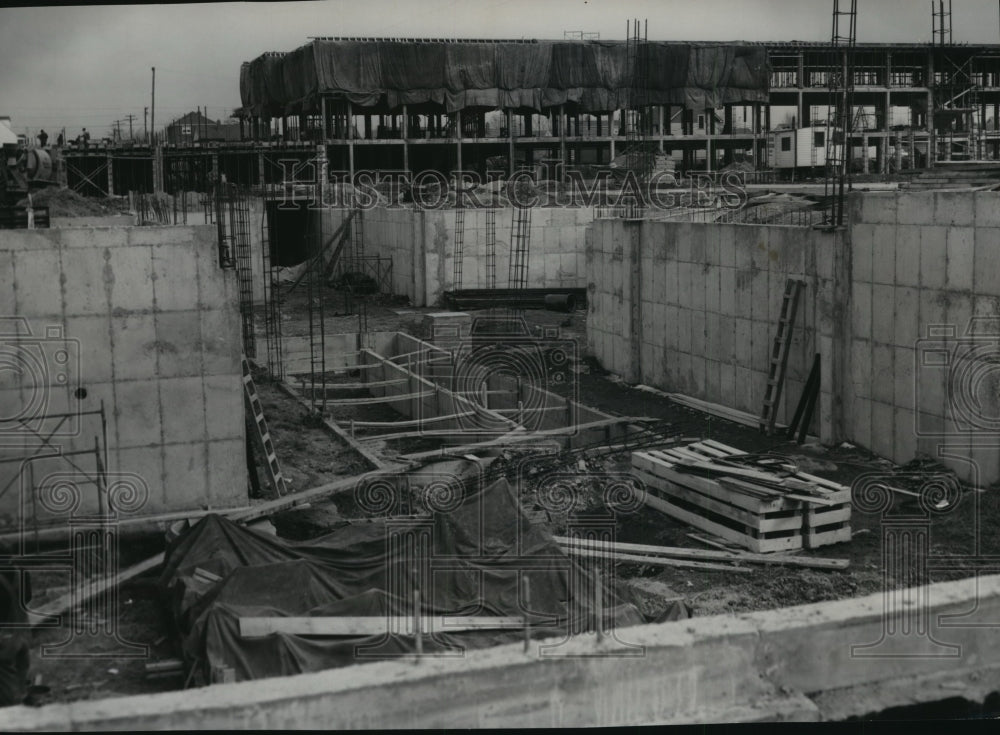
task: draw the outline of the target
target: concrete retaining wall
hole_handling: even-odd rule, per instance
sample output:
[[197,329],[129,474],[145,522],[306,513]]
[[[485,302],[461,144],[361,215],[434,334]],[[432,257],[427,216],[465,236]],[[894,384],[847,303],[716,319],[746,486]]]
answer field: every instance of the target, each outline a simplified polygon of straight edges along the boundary
[[[233,507],[246,502],[246,472],[237,288],[234,273],[218,269],[214,227],[177,227],[81,228],[5,232],[0,241],[0,314],[8,316],[6,327],[22,329],[21,338],[6,340],[5,352],[16,360],[0,373],[0,402],[3,418],[26,417],[28,426],[3,421],[2,457],[20,456],[38,451],[42,436],[55,429],[52,442],[64,452],[91,449],[102,432],[99,416],[40,420],[41,415],[99,410],[102,402],[107,412],[108,469],[141,475],[150,493],[139,513]],[[81,512],[96,511],[96,490],[65,458],[31,462],[32,470],[18,475],[18,464],[0,464],[0,509],[9,524],[17,520],[19,496],[48,477],[68,477],[82,492]],[[73,458],[81,470],[92,473],[95,467],[93,456]],[[38,505],[38,519],[65,517]],[[34,343],[22,333],[30,329]]]
[[911,460],[918,451],[938,457],[945,446],[949,456],[943,459],[965,480],[984,486],[1000,479],[1000,457],[995,448],[1000,435],[1000,376],[990,367],[1000,333],[1000,192],[900,192],[853,194],[846,233],[830,234],[804,228],[598,220],[588,229],[587,274],[589,292],[588,347],[604,366],[631,382],[647,384],[758,414],[761,409],[769,359],[786,277],[804,278],[807,282],[794,335],[779,421],[787,420],[793,412],[815,352],[821,353],[823,383],[817,428],[824,442],[852,441],[900,464]]
[[843,237],[803,228],[597,219],[587,232],[588,348],[604,366],[633,383],[643,383],[757,414],[761,410],[772,346],[787,278],[805,280],[790,350],[783,402],[778,415],[779,422],[790,419],[817,352],[823,356],[823,416],[829,416],[834,397],[835,352],[831,345],[838,332],[836,292],[843,277],[838,271],[838,255],[843,249]]
[[[908,622],[886,617],[884,594],[736,616],[717,616],[622,629],[599,645],[589,634],[556,644],[543,656],[536,640],[527,654],[519,643],[447,658],[380,662],[308,674],[165,693],[33,708],[13,707],[0,710],[0,728],[12,731],[126,729],[197,729],[550,727],[825,719],[826,712],[811,701],[827,690],[839,689],[851,694],[925,675],[939,678],[908,692],[913,701],[933,701],[953,696],[956,682],[973,680],[997,687],[1000,643],[995,622],[1000,618],[1000,576],[937,583],[907,594],[917,607],[907,609]],[[839,702],[837,717],[869,714],[868,702],[855,694]],[[914,615],[926,616],[919,626]]]
[[[439,302],[442,291],[454,289],[455,210],[422,210],[409,207],[379,207],[360,213],[366,255],[392,258],[392,293],[407,296],[415,306],[429,306]],[[531,211],[531,235],[528,270],[529,287],[582,287],[586,285],[583,245],[587,225],[594,219],[594,208],[537,208]],[[462,288],[485,288],[487,283],[485,258],[486,212],[482,209],[467,209],[465,213]],[[263,206],[259,199],[251,202],[250,235],[254,301],[261,304],[263,298],[262,239]],[[507,287],[512,219],[512,208],[496,209],[496,286]],[[342,222],[349,210],[328,209],[323,212],[323,236],[328,239]],[[289,269],[289,278],[297,271]]]
[[[408,296],[415,306],[428,306],[437,303],[443,291],[454,289],[455,210],[425,210],[381,207],[363,213],[366,254],[391,256],[393,261],[393,289],[395,293]],[[528,267],[528,287],[582,287],[586,284],[583,245],[586,227],[594,218],[594,208],[537,208],[531,211],[531,236]],[[462,280],[462,288],[485,288],[487,283],[485,258],[486,212],[482,209],[465,210]],[[513,209],[496,209],[496,286],[507,287]]]
[[[961,452],[976,462],[955,468],[967,479],[986,485],[1000,478],[1000,454],[996,451],[1000,412],[1000,376],[991,364],[1000,334],[1000,194],[993,192],[910,192],[901,194],[871,193],[852,201],[850,231],[852,250],[849,323],[850,381],[846,386],[846,433],[861,444],[886,457],[905,462],[918,450],[936,456],[939,444],[985,445]],[[933,331],[950,336],[927,339]],[[976,464],[981,477],[973,477]]]

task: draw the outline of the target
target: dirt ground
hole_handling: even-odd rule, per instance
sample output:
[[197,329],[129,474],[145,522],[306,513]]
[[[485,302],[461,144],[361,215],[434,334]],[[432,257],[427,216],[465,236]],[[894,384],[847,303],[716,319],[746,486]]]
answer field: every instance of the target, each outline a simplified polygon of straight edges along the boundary
[[[694,616],[750,611],[866,595],[901,583],[884,574],[881,547],[883,515],[860,513],[856,507],[851,519],[852,541],[796,554],[850,559],[850,568],[839,572],[775,566],[751,566],[748,573],[667,568],[624,563],[615,566],[615,579],[631,588],[644,611],[656,615],[671,598],[683,598]],[[143,668],[146,662],[180,657],[171,630],[168,602],[159,599],[153,573],[123,585],[119,591],[118,638],[149,647],[147,652],[133,659],[114,636],[76,635],[67,650],[80,654],[104,654],[99,657],[62,658],[41,654],[41,646],[54,645],[69,637],[69,628],[37,629],[32,634],[33,674],[39,674],[51,693],[37,697],[39,702],[70,701],[176,689],[185,685],[181,678],[146,679]],[[529,328],[559,327],[561,336],[578,342],[575,389],[583,403],[614,415],[652,417],[664,420],[664,426],[696,439],[711,438],[750,452],[770,452],[790,457],[802,470],[846,484],[865,471],[893,472],[899,469],[859,448],[804,446],[680,406],[659,395],[622,384],[585,355],[585,315],[528,310],[524,315]],[[257,386],[279,460],[291,493],[367,471],[370,467],[357,452],[326,429],[308,410],[264,377],[258,376]],[[930,557],[973,553],[976,523],[985,530],[1000,518],[998,494],[965,489],[958,503],[930,518]],[[710,549],[689,536],[694,529],[645,507],[618,520],[617,533],[619,541]],[[273,517],[278,532],[300,539],[320,534],[354,512],[350,505],[334,501]],[[601,473],[628,473],[629,452],[585,458],[582,470],[578,456],[559,469],[577,477],[585,508],[595,506]],[[438,309],[414,309],[398,303],[369,304],[367,318],[369,331],[403,330],[422,337],[422,313]],[[306,292],[285,306],[284,334],[308,334]],[[338,408],[333,417],[344,427],[350,419],[386,421],[398,416],[387,407]],[[161,550],[162,538],[122,543],[121,568]],[[528,483],[518,489],[528,513],[557,533],[573,518],[546,518],[532,498],[537,488]],[[383,457],[435,445],[424,440],[366,445]],[[328,333],[357,331],[358,315],[332,316],[326,314],[325,327]],[[67,577],[37,576],[33,608],[46,601],[45,588],[68,584]],[[906,515],[920,512],[913,498],[899,495],[887,515]],[[980,554],[1000,554],[1000,539],[994,534],[982,533]],[[929,573],[928,582],[971,575],[972,567],[963,572]],[[274,496],[274,490],[265,483],[255,504]],[[327,313],[336,296],[327,295]]]

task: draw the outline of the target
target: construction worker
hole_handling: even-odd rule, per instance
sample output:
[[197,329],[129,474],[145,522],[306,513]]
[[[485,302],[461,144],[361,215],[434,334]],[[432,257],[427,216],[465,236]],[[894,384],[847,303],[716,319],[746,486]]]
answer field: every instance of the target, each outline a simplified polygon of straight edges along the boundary
[[47,144],[48,138],[48,134],[42,128],[37,137],[39,144],[40,148],[45,148]]

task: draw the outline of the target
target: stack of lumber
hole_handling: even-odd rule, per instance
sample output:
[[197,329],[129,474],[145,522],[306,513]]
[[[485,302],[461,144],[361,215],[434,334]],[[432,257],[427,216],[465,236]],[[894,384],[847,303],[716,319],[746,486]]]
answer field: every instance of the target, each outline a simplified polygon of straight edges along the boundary
[[758,553],[814,548],[850,540],[850,491],[847,487],[800,471],[781,457],[752,455],[712,440],[703,440],[685,446],[632,452],[632,474],[645,484],[644,501],[646,505],[697,528]]

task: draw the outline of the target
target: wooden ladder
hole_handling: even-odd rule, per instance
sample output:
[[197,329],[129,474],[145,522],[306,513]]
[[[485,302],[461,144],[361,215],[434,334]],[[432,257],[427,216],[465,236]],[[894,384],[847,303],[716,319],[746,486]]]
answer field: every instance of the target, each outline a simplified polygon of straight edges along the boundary
[[277,494],[281,496],[287,495],[287,488],[274,449],[260,402],[252,376],[247,358],[244,354],[241,359],[243,378],[245,406],[255,428],[254,436],[258,446],[266,460],[268,477]]
[[801,292],[805,285],[804,281],[790,278],[786,281],[778,327],[775,335],[770,359],[768,379],[759,425],[761,430],[769,436],[773,431],[785,377],[790,344]]

